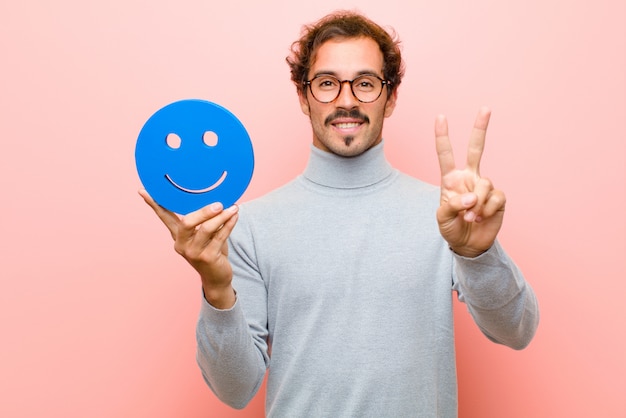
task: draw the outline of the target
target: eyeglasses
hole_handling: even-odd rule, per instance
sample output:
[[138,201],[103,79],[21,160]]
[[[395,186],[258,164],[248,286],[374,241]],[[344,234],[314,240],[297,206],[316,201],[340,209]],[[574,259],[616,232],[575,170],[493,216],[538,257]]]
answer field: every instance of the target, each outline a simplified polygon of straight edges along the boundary
[[363,103],[370,103],[375,101],[380,97],[384,85],[390,86],[391,82],[371,74],[362,75],[352,80],[339,80],[336,76],[322,74],[317,76],[310,80],[304,82],[309,88],[313,97],[318,101],[322,103],[331,103],[339,97],[344,83],[349,83],[352,93],[356,99]]

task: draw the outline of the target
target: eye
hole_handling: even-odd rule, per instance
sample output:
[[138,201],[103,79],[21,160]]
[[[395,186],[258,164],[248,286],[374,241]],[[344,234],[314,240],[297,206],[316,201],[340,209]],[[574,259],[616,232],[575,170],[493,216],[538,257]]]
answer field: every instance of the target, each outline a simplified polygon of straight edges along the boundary
[[363,77],[355,80],[355,88],[356,88],[362,91],[366,91],[373,90],[377,85],[379,80],[369,77]]
[[213,147],[217,145],[218,141],[218,136],[215,132],[211,131],[206,131],[203,135],[203,140],[204,144],[210,147]]
[[177,134],[173,133],[169,133],[166,138],[166,143],[169,147],[173,149],[177,149],[180,148],[182,140],[181,139]]
[[337,87],[339,83],[338,82],[337,80],[331,77],[321,77],[317,79],[317,84],[318,88],[326,90],[331,90]]

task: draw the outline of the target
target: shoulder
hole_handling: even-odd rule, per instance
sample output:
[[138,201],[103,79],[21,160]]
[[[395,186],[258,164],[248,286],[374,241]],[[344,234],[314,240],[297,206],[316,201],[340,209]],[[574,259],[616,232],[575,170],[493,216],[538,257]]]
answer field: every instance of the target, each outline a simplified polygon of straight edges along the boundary
[[268,227],[275,223],[283,223],[290,218],[296,209],[297,202],[301,203],[305,200],[303,188],[299,177],[297,177],[287,183],[259,197],[239,204],[240,207],[238,225],[247,225],[252,229],[252,224],[263,225]]
[[302,194],[302,188],[300,179],[300,175],[287,183],[274,189],[263,195],[254,199],[244,202],[239,205],[241,209],[247,213],[260,213],[275,210],[282,205],[286,204],[296,196]]
[[390,198],[397,201],[397,205],[409,207],[422,207],[435,208],[439,205],[440,195],[440,189],[438,186],[431,184],[402,172],[398,171],[398,175],[389,191]]
[[426,182],[422,180],[405,173],[401,171],[398,171],[398,182],[403,185],[409,187],[416,192],[420,193],[427,194],[433,193],[438,194],[440,189],[438,186]]

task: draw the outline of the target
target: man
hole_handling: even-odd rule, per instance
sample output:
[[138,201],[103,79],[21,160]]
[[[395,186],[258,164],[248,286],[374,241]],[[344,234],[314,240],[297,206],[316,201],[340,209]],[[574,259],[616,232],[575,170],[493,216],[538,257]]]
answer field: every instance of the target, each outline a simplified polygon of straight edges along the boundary
[[301,177],[259,199],[226,209],[215,203],[182,218],[158,206],[144,191],[140,192],[169,229],[176,242],[174,247],[200,274],[204,295],[197,331],[198,361],[206,382],[221,400],[236,408],[244,407],[261,385],[268,369],[266,415],[278,417],[456,417],[457,399],[452,304],[452,290],[457,291],[483,333],[491,340],[520,350],[531,341],[539,319],[535,294],[495,239],[504,219],[505,195],[478,173],[490,111],[480,110],[470,139],[467,169],[456,170],[444,117],[438,117],[434,130],[442,177],[440,189],[392,169],[383,154],[382,121],[393,113],[403,70],[398,42],[377,25],[356,13],[335,13],[306,28],[288,60],[304,114],[310,118],[313,134],[310,160]]

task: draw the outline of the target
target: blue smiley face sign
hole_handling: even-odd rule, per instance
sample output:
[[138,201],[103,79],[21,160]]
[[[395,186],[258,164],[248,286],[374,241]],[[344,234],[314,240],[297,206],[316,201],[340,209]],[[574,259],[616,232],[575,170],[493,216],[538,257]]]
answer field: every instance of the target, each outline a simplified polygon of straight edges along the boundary
[[238,200],[247,188],[252,176],[254,165],[253,150],[249,135],[240,121],[228,110],[214,103],[202,100],[193,99],[174,102],[162,108],[149,118],[141,130],[136,144],[135,155],[136,166],[141,182],[147,191],[158,204],[171,211],[184,215],[201,208],[213,202],[221,202],[226,209]]

